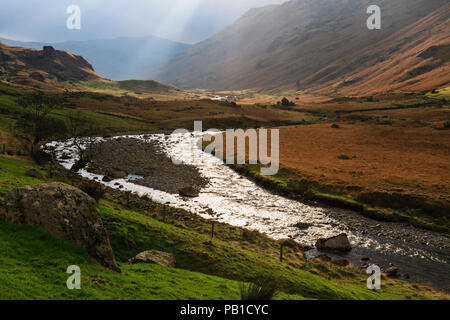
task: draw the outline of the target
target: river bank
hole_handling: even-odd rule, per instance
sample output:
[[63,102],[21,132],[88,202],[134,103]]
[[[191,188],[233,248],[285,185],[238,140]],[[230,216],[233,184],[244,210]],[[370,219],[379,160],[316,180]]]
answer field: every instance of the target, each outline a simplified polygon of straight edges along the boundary
[[[343,209],[329,208],[303,203],[285,198],[262,189],[253,182],[243,177],[223,164],[215,157],[202,152],[201,148],[192,148],[201,136],[188,134],[186,135],[166,136],[162,135],[136,136],[143,144],[147,141],[153,141],[159,144],[168,157],[176,157],[186,164],[196,166],[202,176],[211,182],[203,188],[197,198],[188,198],[143,186],[137,185],[134,181],[124,178],[102,183],[115,189],[133,192],[141,196],[146,196],[157,202],[184,209],[197,214],[204,218],[252,230],[257,230],[275,239],[291,239],[303,246],[313,248],[316,240],[336,235],[344,232],[348,234],[353,246],[352,251],[339,257],[346,259],[355,265],[363,268],[366,263],[362,259],[368,257],[371,263],[377,264],[385,270],[392,265],[399,266],[401,276],[413,282],[430,283],[443,290],[450,291],[447,279],[450,257],[449,238],[445,235],[419,229],[400,223],[379,222]],[[52,145],[59,161],[63,153],[70,153],[73,159],[60,163],[69,169],[76,159],[76,150],[71,151],[70,142],[62,142]],[[87,170],[80,171],[81,175],[92,180],[102,181],[104,177]],[[312,249],[308,254],[313,257],[321,254]],[[196,165],[193,158],[200,160]],[[302,229],[297,226],[307,226]]]

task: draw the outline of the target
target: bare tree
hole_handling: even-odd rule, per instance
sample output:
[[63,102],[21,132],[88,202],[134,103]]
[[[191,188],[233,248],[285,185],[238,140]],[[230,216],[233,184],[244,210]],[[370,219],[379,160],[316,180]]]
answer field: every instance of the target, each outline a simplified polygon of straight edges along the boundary
[[66,130],[64,122],[52,118],[51,116],[54,111],[60,107],[61,102],[58,98],[46,95],[41,92],[28,94],[18,98],[18,104],[25,109],[26,113],[15,125],[14,130],[15,136],[24,141],[28,141],[31,145],[32,154],[34,152],[37,145],[46,138],[60,134]]
[[79,111],[74,110],[70,111],[67,117],[67,122],[68,132],[73,140],[73,144],[75,145],[79,152],[80,160],[83,161],[84,153],[82,146],[82,138],[86,131],[86,127],[88,123],[88,118]]

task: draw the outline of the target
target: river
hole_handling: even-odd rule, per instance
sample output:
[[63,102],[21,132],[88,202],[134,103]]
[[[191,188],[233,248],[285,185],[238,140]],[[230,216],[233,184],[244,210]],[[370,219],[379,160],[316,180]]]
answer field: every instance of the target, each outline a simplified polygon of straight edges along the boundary
[[[443,291],[450,292],[450,255],[449,236],[442,234],[412,227],[402,223],[394,223],[382,222],[370,219],[351,211],[317,205],[309,205],[270,193],[246,178],[241,176],[213,156],[202,152],[197,143],[202,133],[172,135],[154,134],[148,135],[126,136],[141,139],[144,144],[146,140],[157,141],[168,155],[189,164],[195,165],[210,182],[208,186],[202,189],[198,197],[190,199],[135,184],[133,180],[139,178],[135,176],[102,183],[113,188],[118,188],[117,182],[125,190],[148,196],[154,201],[194,212],[206,218],[262,232],[276,239],[291,238],[303,245],[313,247],[317,239],[329,237],[344,233],[348,234],[353,247],[352,251],[343,255],[327,254],[334,258],[344,258],[356,265],[361,265],[364,257],[370,257],[370,264],[375,264],[385,269],[393,265],[398,267],[402,276],[410,281],[430,284]],[[77,159],[78,153],[71,140],[50,143],[45,146],[52,149],[61,165],[69,170]],[[103,176],[89,173],[88,170],[80,170],[79,174],[93,180],[101,181]],[[315,248],[307,252],[307,257],[313,257],[320,254]],[[301,222],[302,228],[296,227]],[[98,142],[103,138],[95,138]]]

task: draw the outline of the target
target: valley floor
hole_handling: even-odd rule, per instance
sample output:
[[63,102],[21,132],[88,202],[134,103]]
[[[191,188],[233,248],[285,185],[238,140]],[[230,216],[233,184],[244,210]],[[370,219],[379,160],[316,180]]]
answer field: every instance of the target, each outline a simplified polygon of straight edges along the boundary
[[[116,191],[109,190],[98,205],[105,225],[109,232],[112,246],[123,273],[119,274],[104,269],[86,255],[84,251],[36,229],[0,223],[0,299],[240,299],[239,284],[268,276],[276,278],[281,287],[278,299],[444,299],[449,297],[427,287],[387,278],[383,280],[383,289],[379,291],[366,290],[366,273],[352,267],[342,267],[326,262],[305,259],[303,249],[294,246],[285,250],[283,262],[279,260],[280,243],[261,234],[223,224],[216,224],[216,236],[211,240],[211,223],[191,213],[161,205]],[[282,127],[282,150],[289,150],[282,157],[282,169],[273,181],[286,192],[304,196],[312,193],[312,198],[358,208],[366,206],[359,194],[366,189],[390,192],[395,187],[398,193],[411,192],[448,206],[448,135],[442,120],[448,117],[448,103],[440,97],[415,97],[408,99],[422,101],[407,114],[402,108],[390,111],[357,111],[361,109],[379,109],[394,104],[393,100],[373,102],[356,101],[298,102],[297,106],[286,108],[280,105],[242,105],[206,100],[179,102],[160,102],[137,98],[109,96],[96,93],[60,93],[66,104],[52,116],[63,120],[74,107],[95,121],[90,134],[108,135],[123,132],[153,132],[183,127],[190,129],[194,120],[204,119],[205,128],[270,127]],[[39,166],[26,155],[27,151],[14,136],[12,125],[27,113],[15,101],[27,90],[0,86],[0,197],[19,186],[60,181],[80,187],[84,183],[78,177],[53,165]],[[400,208],[383,208],[367,212],[382,212],[407,217],[411,223],[433,228],[437,226],[448,228],[448,213],[431,216],[423,212],[403,210],[411,201],[399,202]],[[126,261],[140,252],[152,249],[173,253],[176,259],[176,269],[147,265],[127,265]],[[67,265],[79,264],[83,273],[82,291],[68,291],[65,285]],[[31,167],[44,173],[44,179],[29,178],[25,173]],[[400,162],[390,157],[389,150],[398,150]],[[324,156],[314,162],[313,150]],[[396,138],[401,136],[412,143],[406,145]],[[251,175],[253,168],[239,168]],[[367,143],[375,149],[360,147]],[[344,114],[338,110],[354,110]],[[340,128],[330,128],[335,122]]]

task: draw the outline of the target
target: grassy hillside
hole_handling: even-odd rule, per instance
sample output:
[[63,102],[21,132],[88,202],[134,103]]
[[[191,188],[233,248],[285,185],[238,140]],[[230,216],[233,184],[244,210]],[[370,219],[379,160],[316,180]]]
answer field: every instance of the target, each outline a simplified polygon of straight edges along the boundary
[[0,42],[10,46],[22,47],[33,49],[42,49],[42,47],[48,45],[52,46],[56,49],[70,52],[82,56],[94,66],[97,73],[109,79],[128,79],[147,69],[156,67],[168,61],[171,57],[189,47],[189,45],[152,36],[139,38],[123,37],[112,39],[103,39],[84,41],[70,41],[55,43],[24,42],[5,39],[0,38]]
[[65,51],[57,51],[50,47],[43,50],[37,50],[14,47],[9,47],[0,43],[0,80],[31,87],[38,87],[50,89],[57,87],[71,86],[72,83],[83,80],[98,79],[102,77],[94,72],[92,67],[84,58]]

